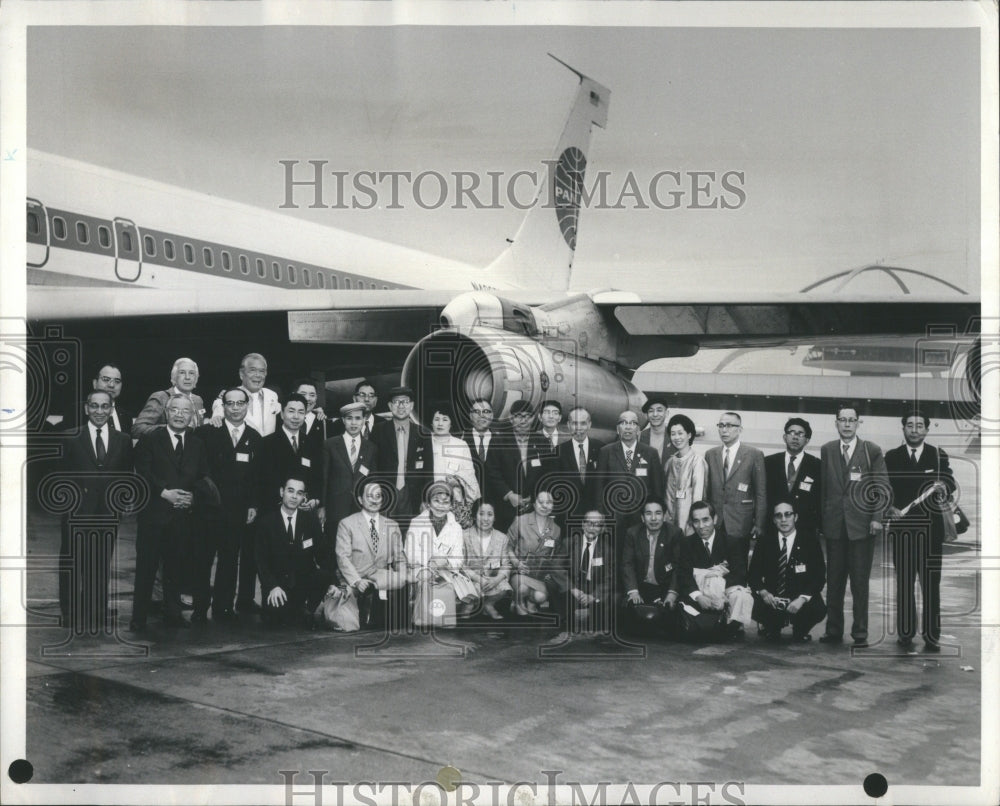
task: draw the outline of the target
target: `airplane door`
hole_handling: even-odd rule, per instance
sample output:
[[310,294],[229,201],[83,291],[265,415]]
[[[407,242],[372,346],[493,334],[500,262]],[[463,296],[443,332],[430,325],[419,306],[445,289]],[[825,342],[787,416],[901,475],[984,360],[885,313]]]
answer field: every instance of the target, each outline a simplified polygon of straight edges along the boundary
[[44,266],[47,262],[49,257],[50,237],[50,229],[47,211],[44,205],[38,200],[31,198],[27,198],[27,221],[26,226],[27,244],[26,263],[29,268],[38,268]]
[[140,247],[139,232],[134,222],[127,219],[115,217],[114,221],[115,239],[115,272],[118,279],[127,282],[134,282],[140,277],[142,265]]

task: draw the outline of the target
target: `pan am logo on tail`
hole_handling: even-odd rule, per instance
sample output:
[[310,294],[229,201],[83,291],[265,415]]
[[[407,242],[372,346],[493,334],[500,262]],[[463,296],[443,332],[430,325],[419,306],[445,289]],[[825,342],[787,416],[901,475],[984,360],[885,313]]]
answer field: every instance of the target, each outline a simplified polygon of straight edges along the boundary
[[556,215],[563,237],[570,249],[575,249],[581,196],[586,168],[586,157],[579,148],[572,146],[562,152],[555,168],[554,191]]

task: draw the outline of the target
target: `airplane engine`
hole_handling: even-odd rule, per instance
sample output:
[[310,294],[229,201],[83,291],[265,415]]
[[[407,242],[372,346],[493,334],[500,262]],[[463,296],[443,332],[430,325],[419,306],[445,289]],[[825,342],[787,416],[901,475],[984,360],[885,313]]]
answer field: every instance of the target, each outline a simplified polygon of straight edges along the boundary
[[449,400],[463,425],[467,425],[467,414],[471,401],[480,397],[490,400],[497,419],[509,419],[511,405],[518,399],[528,400],[536,409],[545,398],[559,400],[565,412],[577,404],[590,411],[595,431],[614,432],[619,414],[626,409],[639,411],[646,397],[635,386],[592,361],[577,357],[567,342],[565,351],[551,344],[541,344],[527,337],[489,327],[441,329],[421,340],[408,356],[402,371],[402,382],[415,390],[416,412],[425,422],[430,413],[428,407],[439,401]]

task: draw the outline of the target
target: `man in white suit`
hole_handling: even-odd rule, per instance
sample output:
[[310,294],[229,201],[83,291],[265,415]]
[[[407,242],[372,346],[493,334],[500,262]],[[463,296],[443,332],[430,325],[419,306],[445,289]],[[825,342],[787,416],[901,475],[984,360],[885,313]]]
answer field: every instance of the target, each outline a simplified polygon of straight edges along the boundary
[[[262,436],[266,436],[274,432],[276,427],[276,418],[282,409],[276,391],[264,387],[267,374],[267,360],[259,353],[249,353],[242,358],[239,371],[240,387],[246,391],[249,399],[245,424],[250,426]],[[217,427],[222,426],[224,418],[222,399],[222,392],[213,403],[211,424]]]

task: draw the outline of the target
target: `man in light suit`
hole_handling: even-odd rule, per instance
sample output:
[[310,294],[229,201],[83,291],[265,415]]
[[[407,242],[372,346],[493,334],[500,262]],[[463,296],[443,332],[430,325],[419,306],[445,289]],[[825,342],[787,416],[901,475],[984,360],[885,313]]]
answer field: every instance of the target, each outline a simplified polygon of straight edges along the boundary
[[826,569],[822,548],[814,530],[801,527],[792,497],[778,497],[772,510],[774,529],[767,532],[761,540],[750,564],[748,583],[754,595],[753,618],[760,624],[766,640],[779,641],[782,627],[791,623],[793,641],[802,642],[811,640],[810,629],[824,619],[826,607],[821,595],[826,579]]
[[375,444],[361,436],[365,410],[361,402],[351,402],[340,409],[341,420],[345,427],[345,434],[327,439],[324,445],[322,465],[323,492],[321,498],[320,520],[324,523],[329,545],[334,545],[339,521],[358,510],[358,502],[355,492],[357,485],[379,469]]
[[589,434],[592,422],[589,412],[581,407],[577,407],[568,412],[568,421],[571,432],[571,439],[559,445],[555,467],[555,481],[559,484],[569,484],[574,492],[572,506],[557,516],[561,528],[565,531],[567,519],[581,518],[586,511],[598,505],[598,465],[599,455],[604,443],[597,439],[591,438]]
[[92,381],[92,389],[107,391],[112,397],[112,408],[111,417],[107,420],[108,426],[126,435],[130,435],[133,419],[130,413],[117,404],[123,388],[123,377],[121,369],[116,364],[108,363],[101,366]]
[[875,536],[879,534],[891,499],[891,492],[884,457],[878,445],[858,438],[859,410],[855,403],[838,405],[835,423],[840,438],[824,444],[821,450],[822,496],[822,529],[827,551],[827,582],[828,610],[825,634],[818,639],[825,644],[839,644],[843,641],[844,623],[843,601],[847,582],[850,579],[853,607],[852,637],[856,647],[868,647],[868,609],[869,581],[875,549]]
[[889,515],[892,520],[889,535],[892,542],[897,594],[897,643],[906,648],[910,648],[917,628],[914,584],[919,577],[923,601],[921,627],[925,652],[940,652],[940,581],[945,529],[944,518],[953,516],[945,500],[956,488],[948,457],[944,451],[925,442],[931,419],[919,411],[907,411],[902,418],[904,444],[886,452],[885,461],[893,496]]
[[741,416],[734,412],[724,412],[720,417],[718,425],[722,445],[711,448],[705,453],[708,470],[707,499],[718,512],[728,539],[747,555],[766,526],[766,476],[763,452],[741,442],[742,424]]
[[172,385],[169,389],[155,392],[149,397],[140,413],[134,419],[131,431],[132,440],[137,440],[151,431],[164,428],[168,420],[166,410],[167,402],[172,396],[181,395],[189,399],[192,405],[190,427],[194,428],[202,425],[205,418],[205,408],[201,397],[193,392],[198,382],[199,372],[197,364],[189,358],[181,357],[174,362],[170,376]]
[[[260,353],[249,353],[242,358],[239,370],[240,386],[247,394],[249,400],[245,422],[262,436],[266,436],[274,432],[276,427],[276,418],[281,408],[277,392],[264,386],[267,374],[267,361]],[[213,402],[211,424],[217,427],[222,427],[224,418],[223,391]]]
[[[109,540],[106,532],[85,530],[74,539],[70,529],[70,515],[62,520],[59,566],[59,602],[64,625],[70,627],[77,634],[105,632],[107,626],[108,606],[108,591],[114,547],[113,534]],[[66,444],[62,468],[64,472],[89,474],[81,480],[80,501],[75,511],[76,515],[108,515],[105,494],[111,475],[132,473],[132,445],[128,434],[110,427],[109,418],[115,402],[109,392],[95,389],[88,394],[84,408],[88,423],[79,435]]]
[[408,601],[406,583],[408,570],[399,527],[395,521],[380,514],[385,499],[381,485],[376,482],[364,482],[357,498],[362,510],[342,519],[337,526],[335,549],[338,574],[343,583],[352,586],[358,599],[361,627],[388,627],[391,631],[404,628]]
[[784,427],[783,439],[786,445],[786,451],[765,457],[765,469],[768,506],[768,511],[773,513],[774,505],[779,498],[790,497],[794,503],[798,522],[798,529],[815,532],[820,528],[821,463],[818,458],[804,452],[813,434],[810,424],[802,418],[794,417],[787,420]]

